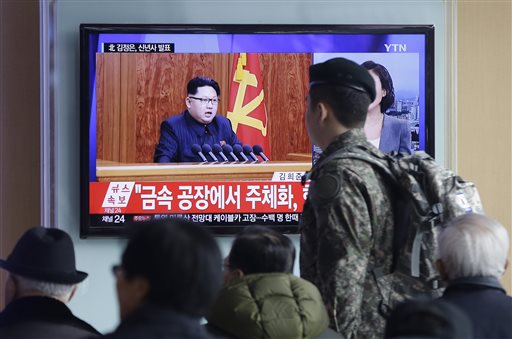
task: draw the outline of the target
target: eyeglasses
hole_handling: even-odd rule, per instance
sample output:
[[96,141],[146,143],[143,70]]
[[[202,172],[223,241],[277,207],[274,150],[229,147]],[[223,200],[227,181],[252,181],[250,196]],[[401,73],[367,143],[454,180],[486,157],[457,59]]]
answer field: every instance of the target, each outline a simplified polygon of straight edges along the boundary
[[205,105],[209,103],[210,101],[212,104],[213,105],[218,105],[220,99],[216,98],[201,98],[189,96],[190,99],[192,99],[200,101],[202,105]]
[[119,274],[123,269],[121,265],[113,265],[112,267],[112,271],[113,275],[117,277]]

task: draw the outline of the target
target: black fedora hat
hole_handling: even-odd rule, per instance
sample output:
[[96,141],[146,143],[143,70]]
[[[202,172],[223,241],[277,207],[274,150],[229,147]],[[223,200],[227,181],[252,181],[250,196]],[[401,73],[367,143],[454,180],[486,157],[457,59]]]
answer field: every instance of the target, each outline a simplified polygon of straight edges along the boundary
[[25,232],[18,242],[12,252],[5,261],[0,258],[0,266],[10,272],[25,277],[43,281],[64,284],[74,284],[82,281],[87,277],[87,273],[76,270],[75,263],[75,256],[73,243],[69,235],[64,231],[57,229],[51,229],[40,227],[34,227]]

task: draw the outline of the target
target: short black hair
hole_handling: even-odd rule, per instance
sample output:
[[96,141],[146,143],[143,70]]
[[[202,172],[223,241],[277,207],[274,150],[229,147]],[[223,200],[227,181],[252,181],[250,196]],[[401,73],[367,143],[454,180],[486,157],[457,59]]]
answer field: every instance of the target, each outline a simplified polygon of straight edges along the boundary
[[220,87],[218,83],[214,80],[210,78],[206,77],[199,77],[199,76],[190,80],[187,85],[187,93],[192,95],[196,94],[199,87],[203,87],[207,86],[211,87],[215,90],[218,97],[220,96]]
[[397,305],[391,313],[386,322],[385,338],[423,338],[452,339],[469,339],[473,338],[471,319],[460,309],[456,306],[440,299],[434,300],[421,300],[409,300]]
[[122,256],[121,265],[128,279],[135,277],[142,277],[148,280],[150,287],[147,301],[194,316],[200,317],[206,314],[222,285],[222,256],[214,237],[205,229],[193,223],[179,219],[167,219],[132,225],[128,244]]
[[266,227],[256,225],[247,227],[236,236],[229,254],[228,261],[229,266],[240,270],[245,274],[268,273],[277,272],[292,273],[295,259],[295,249],[293,243],[287,236]]
[[364,126],[367,114],[368,108],[371,102],[370,98],[368,94],[348,87],[328,84],[319,84],[310,87],[309,95],[310,99],[310,105],[315,107],[320,101],[330,106],[333,111],[336,118],[342,125],[348,128],[358,128]]
[[366,61],[361,65],[369,71],[373,71],[378,76],[381,83],[382,89],[386,90],[386,96],[383,97],[380,106],[381,112],[384,113],[394,104],[395,100],[395,95],[393,81],[387,69],[383,65],[376,63],[372,61]]

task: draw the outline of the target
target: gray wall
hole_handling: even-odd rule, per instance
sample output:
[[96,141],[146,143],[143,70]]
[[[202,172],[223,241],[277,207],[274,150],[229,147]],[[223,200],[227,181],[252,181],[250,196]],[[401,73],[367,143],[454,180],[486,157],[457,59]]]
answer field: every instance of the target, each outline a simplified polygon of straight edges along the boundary
[[[445,75],[446,62],[444,51],[446,32],[445,15],[445,4],[442,0],[416,1],[300,1],[270,1],[266,0],[254,1],[166,1],[62,0],[55,2],[55,55],[56,75],[55,82],[57,183],[57,226],[70,232],[76,241],[78,267],[91,275],[83,284],[70,305],[74,313],[89,322],[100,331],[110,331],[118,324],[114,280],[110,272],[111,265],[118,262],[123,244],[122,240],[108,239],[79,239],[79,66],[79,23],[222,23],[327,24],[435,24],[436,76],[435,88],[436,134],[436,157],[442,164],[445,160]],[[224,253],[229,250],[230,238],[218,238]],[[298,236],[292,238],[297,246]]]

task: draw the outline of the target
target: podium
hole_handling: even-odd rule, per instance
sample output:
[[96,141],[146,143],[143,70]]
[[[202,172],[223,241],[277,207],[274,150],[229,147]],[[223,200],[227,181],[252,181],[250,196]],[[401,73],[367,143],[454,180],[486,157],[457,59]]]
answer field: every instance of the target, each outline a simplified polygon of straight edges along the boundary
[[245,162],[220,162],[190,163],[168,163],[164,164],[152,163],[131,163],[131,164],[100,160],[98,158],[96,170],[97,181],[104,182],[129,181],[218,181],[263,180],[267,181],[271,180],[275,172],[304,172],[311,170],[311,161]]

